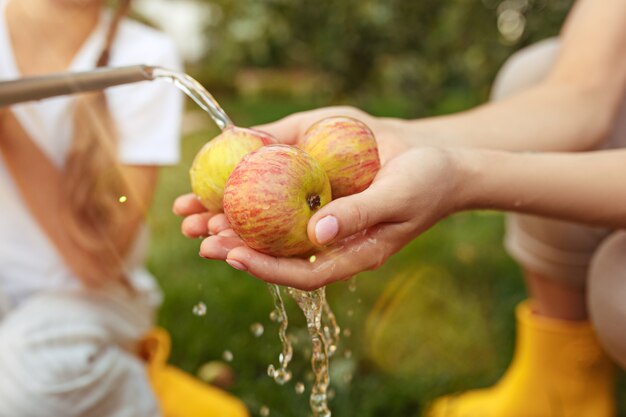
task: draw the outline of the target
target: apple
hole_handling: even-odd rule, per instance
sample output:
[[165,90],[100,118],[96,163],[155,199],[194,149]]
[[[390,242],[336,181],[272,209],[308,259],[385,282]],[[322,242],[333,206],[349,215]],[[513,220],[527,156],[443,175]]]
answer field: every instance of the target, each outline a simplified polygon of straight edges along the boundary
[[309,254],[316,248],[307,235],[307,224],[312,215],[331,200],[331,188],[328,177],[318,162],[301,149],[286,145],[270,145],[261,148],[245,156],[233,171],[226,185],[224,193],[224,211],[232,228],[249,247],[266,254],[284,257]]
[[380,162],[376,140],[370,128],[359,120],[350,117],[336,116],[323,119],[310,126],[300,141],[298,146],[317,160],[327,173],[331,184],[333,199],[351,195],[363,191],[370,185],[380,168]]
[[190,170],[191,187],[193,192],[208,211],[217,213],[224,211],[222,202],[225,184],[235,167],[245,155],[263,146],[277,142],[272,136],[264,132],[246,128],[229,126],[222,133],[204,145],[195,157]]

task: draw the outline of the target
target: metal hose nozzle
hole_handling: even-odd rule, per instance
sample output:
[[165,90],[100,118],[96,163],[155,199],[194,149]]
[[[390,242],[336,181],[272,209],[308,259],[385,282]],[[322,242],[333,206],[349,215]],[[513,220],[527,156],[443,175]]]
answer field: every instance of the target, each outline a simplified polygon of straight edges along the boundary
[[142,65],[114,68],[99,68],[91,71],[68,73],[62,73],[40,76],[27,77],[19,79],[0,82],[0,107],[12,105],[18,103],[83,92],[99,90],[114,86],[143,81],[153,80],[153,67]]

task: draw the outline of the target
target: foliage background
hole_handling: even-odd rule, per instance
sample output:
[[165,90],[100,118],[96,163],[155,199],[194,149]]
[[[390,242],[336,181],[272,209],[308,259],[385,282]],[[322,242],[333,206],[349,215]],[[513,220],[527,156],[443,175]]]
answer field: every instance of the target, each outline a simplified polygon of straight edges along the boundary
[[[302,69],[325,73],[331,82],[314,92],[326,100],[367,100],[373,97],[406,102],[407,115],[418,116],[447,110],[446,106],[467,107],[485,99],[492,79],[500,65],[514,50],[547,37],[556,35],[572,2],[568,0],[419,0],[339,0],[302,1],[284,0],[213,0],[209,3],[214,18],[207,22],[207,35],[210,41],[206,56],[199,64],[197,75],[211,84],[232,84],[239,69],[248,67],[263,68]],[[524,31],[507,37],[506,16],[511,17]]]

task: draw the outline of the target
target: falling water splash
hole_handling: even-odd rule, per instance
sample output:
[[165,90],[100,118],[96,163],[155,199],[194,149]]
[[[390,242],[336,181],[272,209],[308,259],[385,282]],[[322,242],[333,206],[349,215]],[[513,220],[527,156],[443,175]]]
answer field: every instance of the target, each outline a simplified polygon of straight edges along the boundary
[[311,409],[313,413],[313,417],[330,417],[331,413],[328,407],[328,394],[327,392],[330,380],[329,375],[329,359],[327,339],[322,331],[322,316],[325,310],[324,305],[326,304],[325,295],[325,287],[311,292],[302,291],[292,288],[286,289],[302,310],[306,319],[308,332],[311,338],[312,346],[312,352],[311,363],[314,374],[314,383],[311,390],[310,401]]
[[[196,80],[186,74],[159,67],[153,69],[152,76],[156,79],[162,79],[172,83],[180,89],[198,105],[209,114],[218,127],[222,130],[234,125],[230,118],[211,94]],[[275,380],[278,383],[282,385],[291,379],[291,373],[287,370],[288,365],[292,358],[293,350],[290,342],[287,337],[286,332],[288,325],[288,319],[280,293],[279,287],[275,285],[268,285],[271,294],[274,300],[275,307],[274,313],[280,325],[279,331],[279,335],[282,345],[282,352],[279,358],[280,365],[276,370],[271,364],[268,372]]]
[[267,284],[274,301],[274,308],[272,317],[274,317],[279,324],[279,337],[282,344],[282,352],[279,357],[279,367],[277,370],[272,364],[268,368],[268,375],[274,379],[278,384],[283,385],[291,379],[291,372],[287,369],[293,355],[293,349],[290,341],[286,333],[288,326],[288,318],[280,292],[280,287],[273,284]]
[[[313,417],[330,417],[331,413],[328,407],[329,391],[329,357],[337,350],[337,346],[341,332],[335,317],[326,300],[324,287],[312,292],[307,292],[291,288],[287,288],[288,293],[292,296],[304,313],[307,323],[307,327],[312,343],[312,352],[311,363],[314,374],[314,383],[311,390],[310,405],[313,412]],[[187,74],[156,67],[152,71],[153,78],[167,81],[174,84],[210,115],[218,127],[222,130],[234,125],[229,117],[210,93],[198,82]],[[279,335],[282,345],[282,351],[279,357],[279,367],[269,366],[268,373],[278,384],[282,385],[289,381],[292,375],[288,368],[293,355],[293,349],[287,334],[288,320],[279,286],[269,284],[269,289],[274,301],[273,319],[279,323]],[[232,361],[234,355],[229,351],[224,351],[224,357],[225,361]],[[305,392],[303,383],[297,383],[295,392],[300,393]],[[263,406],[260,412],[264,416],[269,414],[269,408]],[[311,256],[311,262],[315,262],[316,256]]]
[[324,336],[327,347],[329,357],[331,356],[336,352],[338,344],[340,338],[341,330],[337,323],[336,318],[327,301],[324,296],[322,307],[323,310],[322,321],[324,325]]
[[217,125],[222,130],[233,125],[231,120],[211,94],[197,81],[188,75],[183,73],[178,72],[159,67],[153,68],[152,76],[156,79],[162,79],[174,84],[209,114]]

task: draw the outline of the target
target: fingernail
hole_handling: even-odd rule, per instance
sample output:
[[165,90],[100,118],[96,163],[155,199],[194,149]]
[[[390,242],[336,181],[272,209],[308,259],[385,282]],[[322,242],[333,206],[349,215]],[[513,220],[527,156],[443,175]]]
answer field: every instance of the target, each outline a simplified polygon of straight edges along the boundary
[[232,267],[238,270],[243,271],[247,271],[247,267],[242,263],[236,260],[232,259],[226,259],[226,262]]
[[315,227],[315,234],[317,242],[321,244],[325,244],[329,242],[337,235],[339,226],[336,217],[332,216],[327,216],[318,221]]
[[225,237],[235,237],[238,235],[231,229],[227,229],[218,233],[218,236]]

